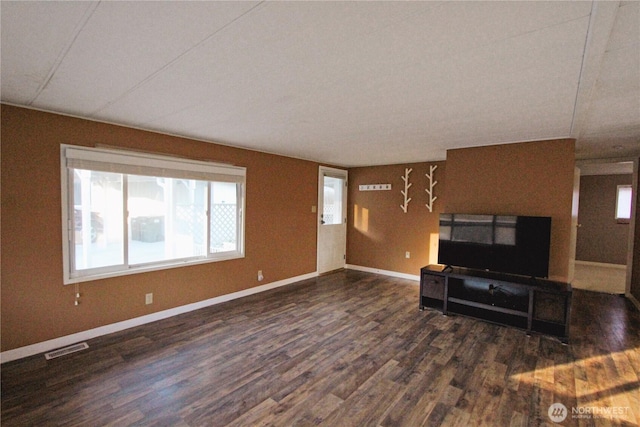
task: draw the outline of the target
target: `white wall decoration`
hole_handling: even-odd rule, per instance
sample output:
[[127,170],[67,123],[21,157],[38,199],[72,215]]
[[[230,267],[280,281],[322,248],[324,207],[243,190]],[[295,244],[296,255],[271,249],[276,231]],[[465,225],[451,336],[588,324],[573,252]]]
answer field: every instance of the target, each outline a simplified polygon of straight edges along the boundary
[[391,190],[391,184],[366,184],[362,185],[359,185],[359,191],[382,191]]
[[429,197],[426,207],[428,208],[429,212],[433,212],[433,205],[438,196],[434,196],[434,190],[435,185],[439,182],[434,180],[434,173],[437,168],[437,165],[431,165],[429,171],[426,175],[429,181],[428,187],[425,190]]
[[407,213],[408,205],[411,200],[412,199],[408,197],[408,191],[412,184],[410,183],[409,182],[409,175],[412,171],[412,169],[410,168],[405,168],[405,172],[404,176],[401,177],[404,182],[404,190],[401,190],[401,193],[404,197],[404,203],[400,206],[404,213]]

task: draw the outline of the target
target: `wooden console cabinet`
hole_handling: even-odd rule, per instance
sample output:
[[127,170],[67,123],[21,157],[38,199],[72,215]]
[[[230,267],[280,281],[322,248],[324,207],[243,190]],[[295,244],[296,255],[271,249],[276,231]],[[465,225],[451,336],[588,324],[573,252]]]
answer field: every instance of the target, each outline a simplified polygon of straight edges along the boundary
[[569,328],[572,290],[570,284],[562,282],[516,275],[455,267],[446,269],[441,266],[429,265],[421,269],[420,292],[420,310],[428,307],[440,310],[446,315],[452,313],[469,316],[491,322],[515,327],[525,330],[528,334],[535,332],[555,336],[565,343],[569,341]]

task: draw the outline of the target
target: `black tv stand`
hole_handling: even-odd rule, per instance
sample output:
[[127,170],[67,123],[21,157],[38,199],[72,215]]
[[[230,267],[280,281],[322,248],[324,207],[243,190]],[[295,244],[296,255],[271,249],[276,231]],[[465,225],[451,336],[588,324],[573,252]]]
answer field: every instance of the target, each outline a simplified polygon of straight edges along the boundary
[[468,316],[503,325],[512,326],[525,330],[528,334],[535,332],[555,336],[565,343],[569,341],[569,326],[572,290],[570,284],[546,279],[503,273],[447,266],[429,265],[421,269],[420,292],[420,309],[433,308],[440,310],[445,314],[458,314]]

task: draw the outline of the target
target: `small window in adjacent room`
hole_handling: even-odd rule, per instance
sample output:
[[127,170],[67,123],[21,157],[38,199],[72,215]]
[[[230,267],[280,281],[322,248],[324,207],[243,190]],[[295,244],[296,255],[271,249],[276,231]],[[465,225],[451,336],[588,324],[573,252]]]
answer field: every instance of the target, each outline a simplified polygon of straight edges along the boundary
[[64,280],[65,284],[192,264],[244,257],[244,190],[246,170],[241,167],[131,152],[70,146],[61,146]]
[[631,215],[632,187],[629,185],[620,185],[617,187],[616,208],[616,212],[615,216],[616,220],[620,223],[628,223],[630,219]]

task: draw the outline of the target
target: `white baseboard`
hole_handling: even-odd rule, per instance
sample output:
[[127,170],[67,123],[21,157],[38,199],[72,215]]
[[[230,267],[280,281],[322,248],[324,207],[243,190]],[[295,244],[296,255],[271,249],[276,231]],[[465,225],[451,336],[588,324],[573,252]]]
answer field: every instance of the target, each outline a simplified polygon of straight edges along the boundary
[[345,268],[360,271],[378,274],[399,278],[406,279],[419,282],[420,280],[420,276],[386,270],[382,270],[380,269],[354,265],[347,264]]
[[619,269],[626,270],[628,266],[624,265],[607,263],[605,263],[586,261],[575,260],[575,265],[579,265],[596,267],[607,268]]
[[633,296],[630,292],[628,292],[625,294],[626,298],[627,298],[635,305],[636,309],[640,310],[640,301]]
[[166,310],[107,325],[73,334],[22,347],[6,351],[0,353],[0,364],[46,352],[80,342],[149,323],[221,303],[284,286],[319,276],[314,272],[274,282],[240,291]]

